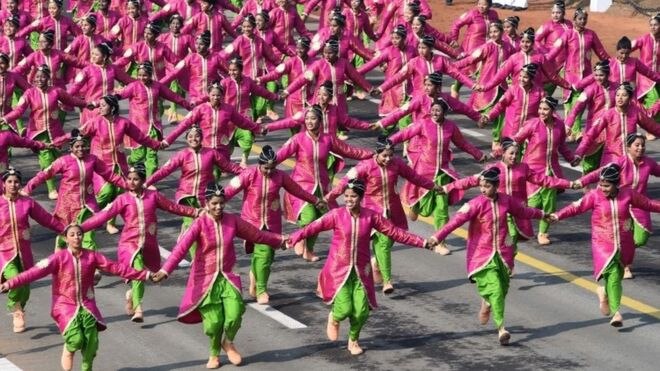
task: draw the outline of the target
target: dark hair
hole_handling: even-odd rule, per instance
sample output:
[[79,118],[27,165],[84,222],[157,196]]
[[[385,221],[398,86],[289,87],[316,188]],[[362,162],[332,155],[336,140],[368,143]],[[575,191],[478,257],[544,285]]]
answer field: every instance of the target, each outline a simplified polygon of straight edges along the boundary
[[623,36],[617,43],[616,48],[617,50],[626,49],[632,49],[632,45],[631,41],[627,36]]

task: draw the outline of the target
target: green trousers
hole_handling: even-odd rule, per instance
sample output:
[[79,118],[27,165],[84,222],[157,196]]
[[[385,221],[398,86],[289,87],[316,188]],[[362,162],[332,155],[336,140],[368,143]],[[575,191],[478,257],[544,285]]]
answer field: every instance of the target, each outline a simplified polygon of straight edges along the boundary
[[[651,108],[660,97],[660,88],[656,83],[656,86],[648,93],[644,96],[643,104],[646,109]],[[654,118],[656,122],[660,123],[660,114]]]
[[646,245],[648,240],[650,236],[650,233],[646,230],[639,224],[637,222],[633,222],[633,235],[635,247],[642,247]]
[[[532,197],[528,199],[528,206],[531,207],[543,210],[544,212],[549,213],[556,211],[557,190],[549,188],[542,188],[532,196]],[[539,233],[547,233],[550,224],[543,219],[540,220],[539,227]]]
[[514,220],[512,216],[507,214],[507,229],[508,239],[507,243],[514,249],[514,257],[517,253],[517,243],[520,238],[520,234]]
[[375,259],[384,282],[391,281],[391,272],[392,268],[391,257],[391,251],[394,241],[385,235],[379,232],[377,232],[372,235],[372,246]]
[[[492,130],[491,128],[492,138],[493,142],[500,142],[501,138],[501,134],[504,122],[505,115],[506,114],[502,113],[494,120]],[[500,99],[503,95],[502,89],[498,87],[497,95],[494,101],[494,103],[488,106],[479,112],[485,116],[491,111],[494,106]]]
[[[321,217],[324,214],[313,205],[308,203],[303,208],[300,213],[297,224],[301,228],[311,223]],[[308,251],[313,251],[313,249],[317,236],[313,236],[306,239],[306,245]],[[314,193],[316,197],[323,197],[321,191],[317,189]]]
[[254,135],[251,131],[239,128],[236,128],[230,143],[232,147],[238,146],[242,151],[243,156],[247,157],[250,153],[253,144],[255,139]]
[[[181,96],[184,97],[186,96],[185,90],[182,88],[178,81],[179,80],[176,80],[171,82],[170,87],[171,90]],[[170,109],[174,111],[176,111],[178,107],[175,102],[171,102]]]
[[[30,288],[29,284],[9,290],[7,294],[7,308],[9,312],[14,311],[17,304],[20,304],[21,308],[25,308],[30,296]],[[8,280],[16,276],[23,271],[23,268],[20,259],[17,257],[10,262],[9,262],[1,273],[4,280]]]
[[[45,149],[38,152],[38,160],[41,170],[48,168],[59,156],[59,152],[55,149]],[[44,132],[35,137],[34,139],[41,142],[46,143],[51,143],[52,141],[48,133]],[[54,178],[46,179],[46,184],[48,192],[56,191],[56,183]]]
[[[11,103],[12,107],[16,107],[18,103],[24,92],[23,90],[17,87],[15,87],[12,96],[12,101]],[[16,120],[16,126],[18,130],[19,133],[23,133],[25,129],[24,119],[20,118]]]
[[[426,195],[416,202],[411,208],[416,214],[427,217],[432,215],[435,229],[439,229],[447,223],[449,218],[449,213],[448,209],[449,201],[447,194],[440,194],[430,190]],[[442,172],[433,179],[437,185],[445,185],[451,182],[451,178],[446,173]]]
[[[256,120],[261,117],[265,116],[268,110],[272,110],[274,106],[273,102],[267,99],[256,95],[251,96],[252,112],[252,119]],[[277,92],[277,84],[274,80],[266,83],[266,89],[271,92]]]
[[223,332],[227,340],[233,341],[237,333],[241,326],[242,316],[245,311],[245,306],[240,293],[224,276],[220,275],[213,283],[210,290],[197,309],[201,314],[204,333],[210,338],[210,343],[209,352],[210,356],[219,356]]
[[504,322],[505,299],[509,288],[510,278],[508,268],[502,260],[498,253],[495,255],[485,267],[470,278],[475,281],[479,295],[490,305],[492,318],[495,324],[498,329],[502,327]]
[[[95,240],[95,233],[94,229],[84,233],[83,236],[82,247],[89,250],[97,250],[98,246]],[[88,208],[84,207],[78,214],[75,221],[80,226],[84,221],[88,219],[93,215],[92,211]],[[56,248],[66,248],[66,242],[63,236],[59,235],[56,238]]]
[[624,270],[620,260],[620,255],[618,252],[607,266],[603,272],[601,277],[606,293],[611,314],[613,314],[619,310],[622,294],[622,282]]
[[369,305],[366,291],[358,277],[354,269],[352,269],[349,277],[336,295],[332,304],[332,314],[334,320],[340,322],[349,317],[350,326],[349,335],[350,340],[355,341],[359,339],[360,332],[369,317]]
[[[180,199],[179,204],[196,208],[201,208],[200,203],[196,197],[187,197]],[[186,216],[183,216],[182,219],[181,231],[179,237],[183,235],[183,234],[190,226],[194,220],[194,218]],[[192,262],[194,257],[197,245],[195,241],[189,250],[189,254]]]
[[[145,286],[144,281],[138,280],[131,280],[131,291],[133,304],[133,308],[140,306],[143,300],[145,290]],[[145,269],[143,256],[141,252],[138,252],[134,258],[131,266],[136,270],[141,271]]]
[[[99,207],[102,209],[110,203],[121,193],[122,193],[122,189],[107,181],[101,188],[96,196],[96,200]],[[121,174],[121,170],[118,165],[114,165],[113,170],[114,174]]]
[[81,369],[84,371],[91,371],[93,368],[93,361],[96,355],[99,345],[97,323],[93,315],[86,309],[80,306],[76,315],[64,332],[63,336],[66,348],[70,352],[74,352],[80,350],[82,355],[82,365]]
[[601,146],[597,151],[590,155],[586,155],[581,162],[583,175],[585,175],[599,168],[600,166],[604,146]]
[[[139,146],[131,150],[128,160],[128,164],[132,165],[139,162],[143,162],[145,165],[147,178],[151,176],[158,168],[159,164],[158,155],[158,151],[144,146]],[[152,127],[148,134],[149,137],[156,140],[161,140],[160,136],[157,130]]]
[[255,244],[253,254],[252,252],[251,267],[251,271],[255,277],[256,287],[256,294],[259,295],[266,292],[268,280],[271,272],[271,268],[275,254],[274,249],[267,245],[261,244]]
[[[576,92],[572,92],[567,101],[565,102],[564,107],[565,114],[564,117],[567,117],[575,105],[581,93]],[[576,117],[571,130],[571,133],[575,135],[582,133],[583,127],[583,120],[582,115],[576,116]]]

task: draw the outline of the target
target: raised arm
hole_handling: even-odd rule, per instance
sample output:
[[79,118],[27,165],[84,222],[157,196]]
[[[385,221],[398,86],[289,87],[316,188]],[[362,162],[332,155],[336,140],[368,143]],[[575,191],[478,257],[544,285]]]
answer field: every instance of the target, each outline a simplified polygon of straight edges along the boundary
[[235,218],[237,230],[236,231],[237,236],[249,242],[268,245],[272,248],[277,248],[282,245],[283,239],[281,235],[272,232],[261,230],[237,216]]
[[332,150],[338,154],[345,157],[349,158],[358,159],[358,160],[370,158],[373,154],[373,152],[369,150],[355,147],[349,145],[333,136],[331,136],[332,146]]
[[162,194],[160,192],[154,191],[156,194],[156,201],[158,208],[176,215],[193,217],[197,216],[198,209],[189,206],[178,204],[173,202]]
[[373,216],[374,229],[387,236],[397,242],[416,247],[424,247],[425,241],[424,239],[403,229],[396,226],[390,221],[379,214],[374,213]]
[[555,213],[558,220],[566,219],[567,218],[581,214],[589,210],[593,209],[594,205],[594,192],[600,192],[597,190],[592,190],[580,199],[563,208]]
[[178,152],[173,156],[161,167],[152,174],[145,182],[145,187],[148,187],[157,183],[171,174],[178,169],[182,167],[184,157],[182,152]]
[[138,271],[131,267],[126,265],[120,264],[114,261],[109,259],[99,252],[93,251],[94,259],[97,266],[101,271],[109,273],[115,276],[118,276],[128,280],[138,280],[143,281],[148,279],[150,272],[147,270]]
[[448,235],[453,231],[462,225],[469,220],[473,219],[476,215],[477,211],[473,205],[469,202],[464,204],[450,220],[448,223],[443,226],[440,230],[436,232],[433,236],[437,241],[441,241],[445,240]]
[[58,233],[63,233],[65,226],[60,221],[51,214],[44,209],[40,204],[33,200],[32,201],[29,213],[30,217],[41,225],[54,231]]

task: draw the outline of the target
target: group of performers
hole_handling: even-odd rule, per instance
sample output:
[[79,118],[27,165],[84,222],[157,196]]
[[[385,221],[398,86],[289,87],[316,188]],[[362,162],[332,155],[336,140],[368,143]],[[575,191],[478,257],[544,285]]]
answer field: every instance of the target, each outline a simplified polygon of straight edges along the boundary
[[[316,236],[330,230],[333,236],[318,279],[317,294],[329,307],[327,338],[338,340],[340,322],[349,318],[348,351],[355,356],[363,353],[358,336],[376,302],[376,283],[387,296],[394,291],[391,249],[396,242],[448,255],[452,251],[444,241],[452,231],[469,221],[466,256],[467,275],[483,301],[477,317],[483,325],[492,318],[500,345],[508,345],[511,337],[504,324],[504,308],[518,242],[535,238],[540,245],[550,245],[549,224],[591,210],[594,279],[604,282],[597,291],[600,311],[616,328],[624,324],[620,309],[623,278],[631,278],[635,248],[645,245],[651,233],[651,212],[660,212],[660,203],[646,196],[650,175],[660,176],[660,166],[645,154],[646,141],[660,135],[660,14],[649,19],[650,32],[634,40],[622,36],[611,57],[593,30],[587,28],[588,13],[579,7],[568,21],[564,3],[558,0],[549,10],[552,18],[537,29],[519,30],[520,17],[500,18],[490,0],[479,0],[444,33],[429,24],[433,15],[428,0],[173,0],[72,0],[65,11],[63,1],[6,0],[2,2],[0,49],[0,165],[2,184],[0,207],[0,291],[5,291],[16,334],[26,330],[25,309],[30,296],[29,282],[52,275],[52,315],[64,339],[61,367],[70,371],[76,350],[82,352],[82,370],[91,370],[104,322],[95,300],[94,289],[104,271],[131,281],[122,301],[132,322],[144,322],[145,281],[159,282],[169,277],[188,254],[192,262],[178,317],[181,323],[201,323],[210,343],[207,368],[219,368],[222,351],[235,366],[243,361],[234,343],[245,309],[234,241],[240,238],[251,257],[248,294],[260,304],[269,304],[268,284],[276,250],[290,248],[308,262],[317,262]],[[157,208],[183,217],[181,232],[165,263],[159,255]],[[30,240],[30,218],[57,233],[55,253],[35,264]],[[481,129],[492,124],[492,146],[486,154],[462,135],[461,127],[448,116],[462,114]],[[42,170],[28,180],[10,164],[10,147],[31,148]],[[119,233],[115,217],[123,218],[115,263],[99,252],[94,230],[104,226],[109,234]],[[378,121],[366,122],[349,115],[349,101],[379,97]],[[453,146],[465,152],[486,169],[476,175],[461,177],[452,164]],[[255,136],[289,128],[292,136],[278,148],[255,146]],[[437,233],[426,239],[408,232],[408,222],[430,216]],[[374,131],[373,148],[359,148],[346,143],[351,130]],[[586,189],[583,198],[557,212],[558,193],[566,189]],[[180,174],[174,199],[169,199],[155,187],[178,170]],[[51,214],[30,196],[43,182],[55,207]],[[582,165],[583,177],[570,181],[564,178],[558,155],[574,166]],[[186,145],[160,166],[158,152],[174,144],[183,133]],[[479,187],[480,195],[468,201],[451,217],[448,209],[472,187]],[[226,203],[243,195],[240,216],[223,211]],[[364,76],[379,66],[386,79],[374,87]],[[69,132],[62,126],[75,107],[80,119]],[[296,163],[290,175],[276,166],[290,158]],[[293,234],[283,234],[283,218],[299,227]],[[318,13],[318,32],[310,32],[307,18]],[[335,180],[348,158],[360,161]],[[128,117],[120,116],[120,100],[128,100]],[[446,74],[455,80],[448,92],[442,90]],[[240,163],[229,159],[235,148],[240,147]],[[247,164],[250,152],[258,153],[258,164]],[[274,109],[277,101],[283,101],[283,118]],[[461,90],[471,90],[466,102],[459,101]],[[530,219],[540,219],[536,235]],[[162,117],[174,127],[164,130]]]

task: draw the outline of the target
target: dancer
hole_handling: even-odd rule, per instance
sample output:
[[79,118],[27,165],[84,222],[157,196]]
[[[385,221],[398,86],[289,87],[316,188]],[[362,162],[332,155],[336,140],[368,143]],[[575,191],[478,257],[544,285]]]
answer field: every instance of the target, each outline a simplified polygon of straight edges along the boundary
[[208,30],[210,33],[210,44],[209,48],[211,52],[217,52],[222,51],[223,41],[226,34],[234,38],[238,36],[223,13],[216,8],[218,0],[200,0],[200,12],[187,19],[182,31],[185,34],[190,33],[195,35],[199,35],[203,32]]
[[[20,172],[12,167],[8,167],[0,176],[3,182],[3,194],[0,200],[0,282],[4,282],[31,268],[34,264],[31,246],[29,218],[54,231],[60,233],[64,230],[65,226],[30,197],[20,195],[19,191],[22,185],[22,177]],[[24,310],[30,296],[30,287],[26,285],[13,285],[7,297],[7,309],[13,313],[13,331],[17,334],[26,330]]]
[[51,315],[64,339],[64,344],[61,360],[61,368],[66,371],[72,370],[75,351],[80,351],[82,355],[82,370],[92,370],[94,359],[99,346],[98,332],[106,329],[106,324],[96,304],[94,292],[94,274],[97,269],[131,280],[149,280],[149,271],[137,271],[129,267],[110,260],[100,253],[82,248],[83,231],[76,225],[69,225],[65,231],[67,248],[59,250],[30,269],[0,284],[0,291],[4,292],[19,287],[27,287],[28,283],[38,280],[50,274],[52,275],[52,298]]
[[660,213],[660,201],[652,200],[628,187],[620,188],[621,168],[615,164],[610,164],[600,171],[598,189],[591,190],[581,199],[565,207],[554,214],[550,215],[549,219],[554,222],[587,212],[592,211],[591,221],[592,237],[592,250],[594,273],[594,277],[597,281],[604,280],[603,285],[597,288],[600,311],[605,316],[611,316],[610,325],[614,327],[621,327],[623,323],[623,318],[619,310],[622,294],[622,286],[623,268],[627,260],[634,251],[634,240],[631,225],[631,207],[653,212]]
[[348,318],[350,322],[350,328],[347,349],[353,355],[363,354],[363,350],[358,343],[360,333],[368,318],[370,310],[377,307],[373,278],[369,266],[371,257],[370,248],[372,228],[397,242],[416,247],[431,248],[430,244],[420,237],[397,227],[379,213],[361,206],[365,191],[365,185],[360,179],[350,179],[343,190],[345,206],[333,209],[319,219],[292,234],[290,241],[292,245],[318,234],[323,231],[332,230],[333,236],[327,260],[318,277],[318,293],[326,304],[331,304],[332,308],[328,316],[327,333],[329,340],[336,341],[338,337],[340,322]]
[[286,238],[278,234],[260,230],[236,215],[224,212],[225,200],[223,187],[219,184],[210,184],[206,189],[206,212],[192,224],[186,233],[179,239],[170,256],[159,271],[152,278],[157,283],[170,275],[188,252],[194,242],[198,244],[192,263],[187,285],[179,310],[177,321],[188,324],[202,323],[204,332],[209,338],[209,358],[206,367],[211,369],[220,368],[220,348],[225,351],[230,362],[235,365],[241,364],[242,358],[234,344],[235,336],[240,328],[245,307],[241,294],[241,281],[239,275],[232,271],[236,261],[236,253],[233,240],[237,237],[249,242],[279,247],[283,244]]
[[[125,223],[119,240],[117,253],[119,263],[128,267],[132,267],[141,271],[145,269],[156,272],[160,267],[160,253],[157,238],[157,208],[182,216],[195,216],[199,215],[199,210],[188,206],[175,204],[159,192],[143,188],[146,177],[146,169],[144,164],[138,163],[128,169],[127,177],[127,192],[120,195],[102,211],[94,215],[82,223],[81,228],[85,232],[95,229],[120,214]],[[132,321],[140,323],[144,321],[142,303],[145,289],[143,281],[133,280],[125,296],[125,308]]]
[[494,167],[488,169],[481,173],[479,181],[480,195],[465,203],[448,223],[433,235],[429,243],[436,243],[443,240],[453,231],[469,220],[466,255],[468,278],[477,285],[477,290],[482,299],[481,307],[478,317],[482,325],[487,324],[492,314],[492,319],[498,330],[498,339],[501,345],[508,345],[510,340],[510,334],[504,326],[504,314],[505,300],[509,287],[510,275],[514,268],[514,249],[507,242],[508,215],[521,219],[539,219],[545,216],[544,212],[535,208],[526,207],[522,201],[497,191],[500,183],[500,168]]
[[[634,40],[632,44],[632,51],[639,50],[639,59],[654,72],[660,71],[660,47],[659,43],[660,37],[660,13],[654,16],[649,20],[650,32]],[[643,104],[645,108],[649,109],[660,97],[660,89],[657,84],[657,81],[652,80],[638,73],[636,82],[637,90],[637,97]],[[651,116],[658,122],[660,122],[660,116]]]

